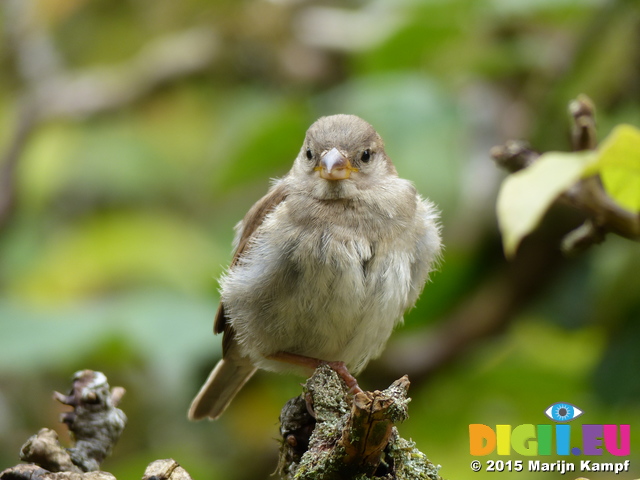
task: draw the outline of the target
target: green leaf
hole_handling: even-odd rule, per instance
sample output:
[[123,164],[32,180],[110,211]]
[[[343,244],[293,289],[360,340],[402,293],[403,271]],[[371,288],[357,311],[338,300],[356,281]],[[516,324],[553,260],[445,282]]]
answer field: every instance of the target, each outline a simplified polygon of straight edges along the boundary
[[598,163],[600,168],[600,174],[605,190],[616,202],[624,208],[635,213],[640,212],[640,130],[630,125],[623,124],[616,127],[608,137],[603,141],[599,151]]
[[538,225],[544,214],[556,198],[582,177],[585,171],[589,168],[596,158],[596,153],[590,151],[577,153],[549,152],[541,155],[535,163],[527,168],[511,175],[503,182],[497,201],[497,212],[499,225],[502,237],[506,257],[512,257],[522,239]]

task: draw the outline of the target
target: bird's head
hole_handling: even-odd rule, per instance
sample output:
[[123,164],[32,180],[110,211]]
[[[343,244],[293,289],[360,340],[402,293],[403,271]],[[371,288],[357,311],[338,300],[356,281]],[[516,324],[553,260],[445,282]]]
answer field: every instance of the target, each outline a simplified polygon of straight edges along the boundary
[[356,116],[340,114],[320,118],[308,129],[304,142],[294,165],[292,173],[308,187],[312,189],[314,196],[321,198],[349,198],[358,190],[366,189],[390,176],[397,176],[395,168],[385,152],[382,139],[370,124]]

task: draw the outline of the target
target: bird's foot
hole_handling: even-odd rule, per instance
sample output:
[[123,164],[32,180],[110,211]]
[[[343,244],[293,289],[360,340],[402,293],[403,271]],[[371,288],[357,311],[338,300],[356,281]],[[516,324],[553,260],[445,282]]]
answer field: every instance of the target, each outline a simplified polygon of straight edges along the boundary
[[332,362],[322,362],[325,363],[336,372],[345,383],[349,389],[349,394],[354,394],[362,392],[362,389],[360,388],[356,379],[348,370],[344,362],[340,361],[334,361]]
[[267,358],[304,367],[307,367],[314,370],[322,364],[326,364],[337,373],[339,377],[343,380],[349,389],[349,393],[355,394],[363,391],[359,386],[355,377],[350,374],[344,362],[340,361],[325,361],[311,357],[287,352],[278,352],[267,357]]

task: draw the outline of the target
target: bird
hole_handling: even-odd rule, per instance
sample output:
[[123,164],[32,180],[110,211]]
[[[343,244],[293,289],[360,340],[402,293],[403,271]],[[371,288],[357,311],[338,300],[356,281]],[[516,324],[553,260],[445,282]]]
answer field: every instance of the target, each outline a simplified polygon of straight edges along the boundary
[[302,146],[289,173],[273,182],[266,195],[253,205],[236,227],[235,253],[229,267],[220,278],[220,301],[214,324],[214,334],[222,333],[222,357],[191,404],[187,417],[192,420],[219,418],[239,391],[258,369],[280,372],[307,373],[325,361],[342,377],[353,392],[359,391],[355,376],[374,358],[380,355],[395,326],[402,322],[404,313],[414,306],[430,274],[438,265],[442,247],[438,207],[419,195],[413,183],[398,176],[397,170],[385,151],[383,139],[369,123],[355,115],[337,114],[319,118],[307,130]]

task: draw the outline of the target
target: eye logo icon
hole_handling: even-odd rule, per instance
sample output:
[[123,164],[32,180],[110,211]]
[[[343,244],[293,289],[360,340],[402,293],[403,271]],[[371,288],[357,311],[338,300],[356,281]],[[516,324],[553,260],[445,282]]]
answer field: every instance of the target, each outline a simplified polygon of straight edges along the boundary
[[568,403],[559,402],[551,405],[544,412],[548,417],[554,421],[559,422],[567,422],[573,420],[579,416],[583,414],[583,411],[576,407]]

